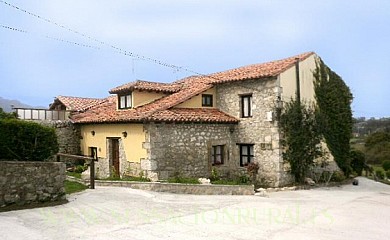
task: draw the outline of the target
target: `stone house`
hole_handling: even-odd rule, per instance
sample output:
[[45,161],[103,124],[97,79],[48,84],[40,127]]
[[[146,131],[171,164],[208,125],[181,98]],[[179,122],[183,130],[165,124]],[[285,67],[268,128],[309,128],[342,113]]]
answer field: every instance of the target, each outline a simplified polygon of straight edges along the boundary
[[84,100],[85,106],[77,110],[74,103],[81,100],[77,98],[58,97],[51,107],[62,109],[72,108],[77,111],[71,117],[74,124],[79,126],[81,153],[88,156],[93,151],[97,152],[98,158],[96,174],[102,178],[114,173],[120,175],[137,175],[141,173],[152,180],[163,180],[178,174],[182,176],[195,177],[209,177],[213,168],[223,175],[237,175],[246,172],[246,166],[250,163],[257,163],[259,167],[257,180],[269,186],[282,186],[293,181],[283,160],[280,139],[280,131],[275,116],[276,109],[282,106],[283,102],[295,97],[299,85],[301,99],[307,102],[314,101],[313,71],[319,58],[315,53],[309,52],[281,60],[251,65],[203,76],[193,76],[171,83],[160,83],[137,80],[114,88],[108,92],[112,95],[104,99]]

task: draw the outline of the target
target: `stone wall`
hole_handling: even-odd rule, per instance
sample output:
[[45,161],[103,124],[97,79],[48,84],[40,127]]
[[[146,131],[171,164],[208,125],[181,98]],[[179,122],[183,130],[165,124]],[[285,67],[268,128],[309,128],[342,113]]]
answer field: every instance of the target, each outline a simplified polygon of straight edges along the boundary
[[23,205],[31,203],[62,200],[65,199],[65,193],[64,182],[66,178],[65,169],[65,164],[56,162],[28,162],[7,161],[3,162],[0,162],[0,207],[4,207],[12,204]]
[[130,187],[129,188],[145,190],[159,192],[165,192],[181,194],[209,195],[254,195],[254,185],[213,185],[191,184],[165,183],[153,182],[150,183],[146,182],[138,182],[116,181],[97,181],[94,183],[98,186]]
[[[261,79],[257,80],[249,80],[236,83],[228,83],[217,85],[217,105],[219,109],[231,115],[240,119],[240,121],[233,134],[233,140],[237,143],[250,144],[254,144],[254,162],[259,164],[259,171],[257,175],[257,179],[261,184],[274,187],[287,184],[293,180],[284,167],[281,148],[278,124],[275,118],[275,111],[278,98],[278,88],[276,83],[276,79]],[[241,96],[252,94],[252,117],[246,118],[241,118]],[[267,115],[271,114],[273,117],[270,119]],[[233,150],[238,151],[237,147]],[[240,155],[237,151],[236,155]]]
[[[62,121],[52,121],[46,120],[44,121],[36,121],[45,126],[53,127],[56,133],[59,146],[59,152],[64,153],[78,155],[80,154],[80,136],[81,136],[79,127],[74,125],[70,120]],[[74,164],[74,159],[69,159],[65,157],[61,157],[61,161],[68,162],[73,162]]]
[[237,162],[231,150],[235,144],[232,140],[232,134],[230,129],[234,128],[234,124],[199,124],[151,123],[145,125],[145,129],[147,137],[144,146],[147,150],[147,159],[141,161],[141,167],[145,172],[147,177],[153,180],[164,179],[178,175],[185,177],[209,177],[212,169],[211,160],[211,147],[214,145],[225,145],[226,152],[225,157],[225,163],[218,167],[222,169],[237,171]]
[[[261,80],[249,80],[236,83],[217,84],[217,106],[220,110],[240,119],[238,124],[170,124],[158,123],[146,124],[147,140],[144,146],[148,152],[148,158],[141,162],[141,168],[147,172],[147,176],[152,179],[165,179],[176,174],[189,177],[209,177],[212,169],[211,160],[211,146],[216,145],[225,145],[225,164],[214,166],[221,175],[240,175],[246,172],[246,167],[240,167],[239,144],[254,144],[254,162],[259,164],[259,171],[256,179],[260,184],[273,187],[285,185],[292,182],[293,178],[288,172],[288,167],[284,164],[282,156],[282,149],[278,124],[275,118],[275,111],[278,98],[278,88],[275,79],[263,79]],[[241,118],[241,96],[252,94],[252,118]]]

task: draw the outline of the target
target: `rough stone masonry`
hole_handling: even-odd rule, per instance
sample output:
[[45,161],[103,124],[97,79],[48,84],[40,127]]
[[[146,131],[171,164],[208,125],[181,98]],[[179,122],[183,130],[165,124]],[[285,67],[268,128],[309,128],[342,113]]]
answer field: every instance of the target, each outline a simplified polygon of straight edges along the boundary
[[65,169],[65,164],[57,162],[28,162],[8,161],[0,162],[0,208],[3,207],[14,204],[20,205],[24,205],[32,203],[52,201],[62,200],[65,199],[65,193],[64,182],[66,178]]

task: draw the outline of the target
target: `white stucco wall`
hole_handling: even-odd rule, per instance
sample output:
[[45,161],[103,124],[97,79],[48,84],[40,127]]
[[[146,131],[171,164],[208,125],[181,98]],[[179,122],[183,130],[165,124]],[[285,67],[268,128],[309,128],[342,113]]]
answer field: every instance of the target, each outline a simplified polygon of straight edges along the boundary
[[[316,67],[316,60],[318,56],[314,54],[299,63],[300,84],[301,100],[307,103],[311,103],[315,102],[314,84],[314,80],[313,73]],[[292,98],[296,98],[296,72],[295,65],[290,68],[284,72],[279,75],[279,79],[280,87],[282,88],[282,92],[281,97],[284,102],[288,101]]]

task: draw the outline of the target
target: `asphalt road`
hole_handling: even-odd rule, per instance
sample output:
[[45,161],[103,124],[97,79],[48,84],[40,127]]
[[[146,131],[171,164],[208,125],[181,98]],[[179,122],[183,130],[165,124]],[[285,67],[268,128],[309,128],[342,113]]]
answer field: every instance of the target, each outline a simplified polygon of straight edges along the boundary
[[97,189],[70,196],[67,204],[51,207],[6,212],[0,213],[0,239],[40,239],[183,239],[187,240],[198,239],[301,239],[355,239],[388,239],[390,216],[390,186],[379,183],[363,178],[359,178],[359,186],[346,185],[348,186],[272,193],[268,198],[256,196],[200,196],[159,193],[123,188],[98,187]]

